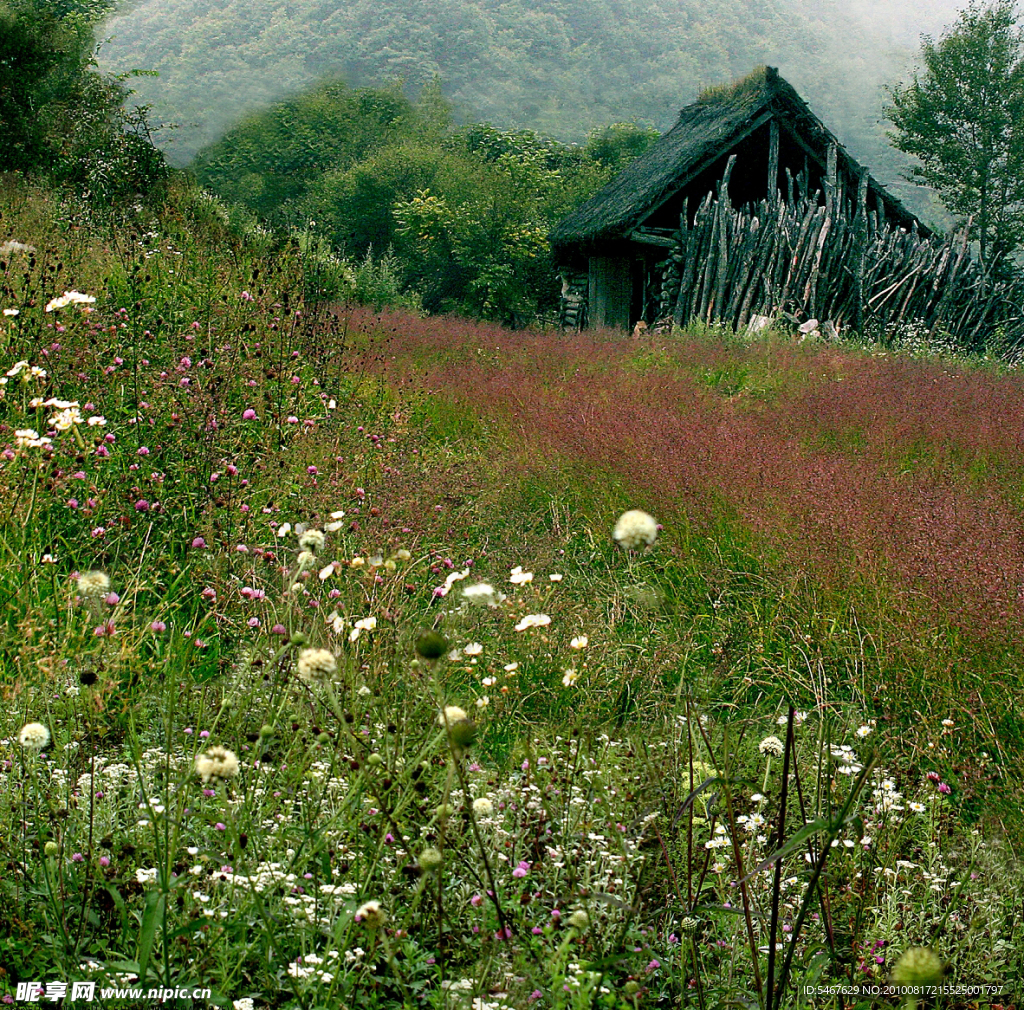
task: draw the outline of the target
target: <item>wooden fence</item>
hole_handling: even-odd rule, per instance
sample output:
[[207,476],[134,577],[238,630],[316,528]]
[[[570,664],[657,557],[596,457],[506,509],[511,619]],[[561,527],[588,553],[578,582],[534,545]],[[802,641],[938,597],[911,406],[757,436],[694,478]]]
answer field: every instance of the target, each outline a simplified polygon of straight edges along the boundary
[[867,173],[863,173],[854,202],[846,201],[826,179],[826,194],[801,192],[800,184],[788,178],[788,196],[733,210],[726,194],[736,155],[730,158],[716,197],[710,192],[697,209],[691,225],[686,207],[672,252],[663,265],[658,315],[681,325],[694,318],[744,328],[755,315],[774,316],[783,311],[800,320],[828,321],[836,330],[883,331],[889,326],[912,321],[925,326],[931,335],[946,334],[963,347],[978,348],[997,338],[1004,352],[1024,350],[1024,281],[988,279],[970,254],[966,229],[944,239],[893,226],[867,207]]

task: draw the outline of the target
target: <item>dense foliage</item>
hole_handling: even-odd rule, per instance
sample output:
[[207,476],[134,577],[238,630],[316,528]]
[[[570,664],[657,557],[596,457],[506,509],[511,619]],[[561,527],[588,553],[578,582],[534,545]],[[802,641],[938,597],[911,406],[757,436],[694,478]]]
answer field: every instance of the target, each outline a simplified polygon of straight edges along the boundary
[[[701,88],[734,80],[761,63],[776,65],[852,152],[903,197],[914,197],[915,189],[899,182],[900,155],[894,155],[878,122],[882,84],[898,76],[912,53],[903,26],[900,46],[891,40],[888,12],[862,3],[857,14],[842,0],[755,2],[748,0],[657,0],[639,5],[612,0],[354,0],[340,4],[331,0],[222,0],[140,0],[105,25],[112,39],[102,50],[103,64],[119,71],[140,67],[159,71],[160,79],[140,82],[139,91],[160,118],[177,126],[159,136],[172,161],[183,165],[245,114],[330,77],[341,77],[354,86],[379,86],[398,80],[411,96],[438,77],[460,120],[485,120],[507,129],[525,127],[566,140],[580,141],[589,131],[610,122],[638,119],[665,131]],[[914,0],[899,7],[900,20],[942,26],[941,9],[952,10],[956,0]]]
[[907,176],[936,190],[945,207],[961,222],[972,221],[972,237],[977,237],[981,263],[992,270],[1019,249],[1024,239],[1024,33],[1017,22],[1016,0],[1002,0],[985,9],[974,1],[948,33],[937,42],[926,40],[922,52],[924,68],[908,84],[892,88],[888,115],[895,128],[891,136],[895,145],[918,160]]
[[150,141],[143,111],[124,108],[130,92],[122,80],[98,73],[94,58],[94,23],[108,6],[99,1],[50,3],[42,0],[4,0],[0,5],[0,135],[0,171],[16,170],[46,174],[53,182],[71,187],[95,203],[109,204],[146,191],[164,174],[164,159]]
[[391,251],[400,267],[403,285],[417,292],[429,311],[456,311],[518,324],[554,309],[558,289],[547,239],[550,228],[655,140],[658,132],[629,122],[594,130],[584,145],[566,145],[528,130],[502,131],[483,124],[454,128],[450,108],[434,82],[427,86],[415,104],[396,89],[352,89],[335,80],[247,118],[200,154],[192,166],[200,182],[230,205],[240,207],[271,227],[311,234],[352,259]]

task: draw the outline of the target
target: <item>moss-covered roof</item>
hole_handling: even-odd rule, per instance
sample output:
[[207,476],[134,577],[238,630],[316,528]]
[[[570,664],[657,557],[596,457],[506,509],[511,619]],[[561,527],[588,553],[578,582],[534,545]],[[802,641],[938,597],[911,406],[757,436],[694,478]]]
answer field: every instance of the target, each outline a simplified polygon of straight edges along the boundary
[[[697,168],[726,153],[766,112],[788,124],[820,158],[823,165],[830,142],[838,144],[840,165],[856,176],[862,169],[774,68],[760,67],[733,86],[705,90],[696,102],[682,110],[675,125],[642,156],[629,164],[618,176],[557,226],[550,238],[557,251],[573,245],[624,238],[646,218],[650,212],[688,182]],[[912,214],[872,178],[868,185],[890,214],[904,226],[916,221]]]

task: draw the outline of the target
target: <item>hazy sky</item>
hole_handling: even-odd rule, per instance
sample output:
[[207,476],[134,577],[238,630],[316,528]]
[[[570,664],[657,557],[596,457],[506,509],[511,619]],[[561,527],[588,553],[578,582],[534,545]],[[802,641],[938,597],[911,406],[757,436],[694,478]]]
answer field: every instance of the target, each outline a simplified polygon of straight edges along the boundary
[[[969,0],[895,0],[850,0],[849,9],[877,29],[883,27],[888,30],[894,42],[917,48],[921,35],[940,36],[945,28],[955,22],[960,11],[966,7]],[[816,0],[807,0],[805,7],[812,11],[821,6]]]

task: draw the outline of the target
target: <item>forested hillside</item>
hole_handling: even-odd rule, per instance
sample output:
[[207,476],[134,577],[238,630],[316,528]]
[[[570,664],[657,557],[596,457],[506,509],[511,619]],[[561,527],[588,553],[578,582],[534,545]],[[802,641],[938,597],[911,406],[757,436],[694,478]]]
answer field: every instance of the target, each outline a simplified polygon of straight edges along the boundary
[[887,183],[898,183],[897,161],[880,128],[881,86],[902,74],[914,45],[905,38],[920,8],[922,29],[941,30],[941,8],[955,9],[950,0],[921,0],[901,6],[899,21],[837,0],[760,2],[756,0],[655,0],[642,6],[611,0],[261,0],[143,0],[105,25],[111,39],[100,55],[110,69],[144,68],[159,71],[160,78],[138,82],[139,97],[153,103],[156,118],[179,126],[158,136],[172,160],[182,165],[242,115],[326,77],[340,77],[353,85],[380,85],[399,78],[410,95],[436,77],[462,119],[485,120],[501,127],[525,126],[566,140],[580,139],[595,125],[637,118],[664,130],[701,87],[733,80],[761,62],[777,66],[851,149]]

